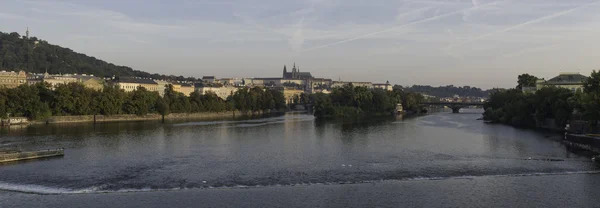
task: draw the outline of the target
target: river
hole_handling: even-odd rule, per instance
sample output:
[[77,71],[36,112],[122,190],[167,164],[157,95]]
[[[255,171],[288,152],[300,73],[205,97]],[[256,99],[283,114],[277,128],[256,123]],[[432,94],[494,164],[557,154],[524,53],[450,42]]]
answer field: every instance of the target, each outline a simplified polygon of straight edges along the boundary
[[[400,205],[426,207],[468,206],[555,207],[598,207],[600,192],[594,189],[600,182],[599,168],[586,156],[573,153],[560,143],[561,135],[484,123],[476,119],[481,117],[481,110],[465,109],[460,114],[440,113],[410,118],[378,118],[349,121],[319,121],[308,115],[290,113],[282,116],[228,121],[182,121],[164,124],[155,121],[120,123],[50,125],[5,128],[0,131],[0,148],[17,147],[23,149],[65,148],[65,157],[0,165],[0,208],[3,203],[9,207],[78,207],[120,207],[140,206],[149,207],[188,207],[195,204],[205,207],[274,206],[324,207],[381,206],[396,207]],[[543,203],[535,199],[546,199]]]

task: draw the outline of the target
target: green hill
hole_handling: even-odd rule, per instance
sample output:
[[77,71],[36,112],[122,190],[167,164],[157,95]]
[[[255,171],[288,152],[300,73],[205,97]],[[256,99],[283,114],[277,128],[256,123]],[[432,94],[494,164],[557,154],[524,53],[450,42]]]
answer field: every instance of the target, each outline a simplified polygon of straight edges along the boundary
[[33,37],[28,38],[15,32],[11,33],[6,33],[0,32],[0,70],[5,70],[10,71],[15,70],[23,70],[27,72],[38,73],[48,72],[52,74],[65,73],[91,74],[102,77],[109,76],[131,76],[158,79],[177,80],[182,81],[186,80],[193,81],[197,79],[191,77],[185,78],[182,76],[169,76],[157,74],[151,74],[147,72],[136,70],[126,66],[120,66],[109,63],[87,55],[75,52],[70,49],[51,44],[46,41]]

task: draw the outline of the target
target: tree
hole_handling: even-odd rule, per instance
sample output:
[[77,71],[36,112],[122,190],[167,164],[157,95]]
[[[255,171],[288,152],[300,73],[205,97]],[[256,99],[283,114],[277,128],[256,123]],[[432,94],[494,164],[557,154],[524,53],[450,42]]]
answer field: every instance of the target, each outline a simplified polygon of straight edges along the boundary
[[539,79],[536,77],[526,73],[518,76],[518,82],[517,80],[518,85],[517,85],[516,89],[521,90],[522,90],[523,87],[533,87],[536,85],[536,81]]
[[14,32],[9,34],[0,32],[0,68],[17,69],[23,69],[28,72],[43,73],[47,70],[50,73],[69,73],[92,74],[99,77],[110,76],[130,76],[166,80],[189,81],[198,81],[199,79],[180,76],[152,74],[146,72],[135,70],[129,67],[114,65],[87,55],[75,52],[70,49],[50,44],[47,42],[34,37],[26,39],[18,33]]
[[147,90],[143,87],[139,87],[138,89],[128,94],[126,100],[124,104],[124,110],[126,113],[140,115],[145,115],[152,112],[156,112],[156,100],[161,98],[157,92],[152,92]]
[[161,114],[162,118],[163,123],[164,121],[164,117],[170,113],[169,109],[169,105],[167,103],[163,98],[160,98],[156,100],[156,102],[155,107],[158,113]]
[[98,105],[98,113],[105,115],[110,115],[121,114],[125,100],[127,95],[124,91],[120,89],[116,86],[105,86],[96,98]]
[[42,83],[34,85],[21,85],[18,87],[13,89],[9,89],[6,94],[6,112],[11,114],[13,116],[22,116],[30,118],[28,119],[39,120],[44,119],[52,115],[48,102],[42,102],[39,93],[39,85],[43,85]]
[[600,71],[593,70],[590,76],[585,80],[583,84],[583,88],[585,93],[600,93]]
[[182,93],[174,91],[174,88],[172,84],[168,84],[166,88],[164,94],[164,99],[169,106],[170,111],[174,113],[187,113],[191,112],[192,108],[192,106],[189,99]]
[[393,89],[406,91],[407,92],[412,92],[421,93],[433,96],[440,97],[451,97],[455,95],[458,95],[462,97],[489,97],[489,90],[483,90],[479,88],[469,86],[465,86],[459,87],[452,85],[434,87],[426,85],[414,85],[410,87],[403,87],[399,85],[395,85]]
[[51,104],[53,111],[53,115],[90,115],[95,114],[95,111],[93,103],[94,90],[87,88],[81,83],[69,83],[67,84],[61,84],[57,86],[54,92],[54,99]]

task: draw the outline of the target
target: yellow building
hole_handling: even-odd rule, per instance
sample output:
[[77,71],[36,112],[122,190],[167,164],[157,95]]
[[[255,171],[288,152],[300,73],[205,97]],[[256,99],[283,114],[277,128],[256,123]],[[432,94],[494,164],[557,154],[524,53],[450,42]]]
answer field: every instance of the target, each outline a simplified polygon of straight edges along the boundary
[[120,89],[122,89],[126,92],[130,92],[136,90],[140,87],[144,87],[146,90],[155,92],[159,92],[160,87],[158,83],[153,80],[149,79],[134,78],[128,77],[120,77],[116,82]]
[[285,88],[283,90],[284,97],[286,101],[286,105],[287,104],[293,103],[293,98],[296,96],[300,97],[300,95],[306,91],[302,90],[294,89],[289,89]]
[[193,85],[189,84],[181,84],[179,88],[179,91],[176,92],[180,92],[187,96],[188,96],[195,91],[195,87]]
[[385,84],[381,83],[374,83],[373,86],[374,89],[382,89],[388,91],[392,91],[393,89],[392,85],[391,85],[388,80]]
[[200,88],[195,88],[195,91],[199,92],[200,95],[204,95],[209,92],[211,92],[215,94],[222,99],[225,100],[231,95],[232,95],[239,90],[235,87],[198,87]]
[[186,96],[188,96],[195,91],[195,89],[193,85],[185,84],[173,83],[169,83],[173,85],[173,90],[176,92],[182,93]]
[[583,88],[583,83],[588,77],[580,74],[576,72],[565,72],[561,73],[557,76],[551,79],[547,80],[547,81],[542,79],[536,81],[536,89],[538,90],[544,87],[548,86],[552,86],[569,89],[573,91],[574,92],[578,90]]
[[50,85],[50,89],[54,90],[56,87],[57,86],[61,84],[65,84],[77,82],[80,81],[76,78],[71,76],[55,75],[51,75],[47,73],[45,73],[41,78],[33,82],[40,82],[40,81],[48,83]]
[[22,84],[26,84],[27,77],[26,73],[23,71],[16,72],[12,71],[10,72],[4,71],[0,71],[0,87],[11,88],[15,88]]
[[161,97],[164,97],[164,93],[168,85],[172,83],[166,81],[160,80],[154,80],[154,82],[156,82],[158,86],[157,91]]

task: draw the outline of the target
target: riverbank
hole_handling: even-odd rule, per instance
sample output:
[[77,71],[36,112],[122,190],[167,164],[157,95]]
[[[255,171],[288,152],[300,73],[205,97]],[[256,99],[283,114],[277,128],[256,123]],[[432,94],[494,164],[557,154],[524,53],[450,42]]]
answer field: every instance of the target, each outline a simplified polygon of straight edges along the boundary
[[[163,120],[163,116],[159,114],[136,115],[132,114],[120,114],[118,115],[112,115],[108,116],[102,115],[92,115],[70,116],[53,116],[43,120],[37,121],[30,121],[29,124],[39,125],[40,124],[52,124],[75,123],[97,123],[118,122],[141,121]],[[164,116],[164,120],[173,120],[196,119],[221,119],[234,118],[246,116],[251,116],[272,114],[283,113],[283,111],[260,111],[252,112],[230,111],[225,112],[214,112],[192,113],[174,113]]]

